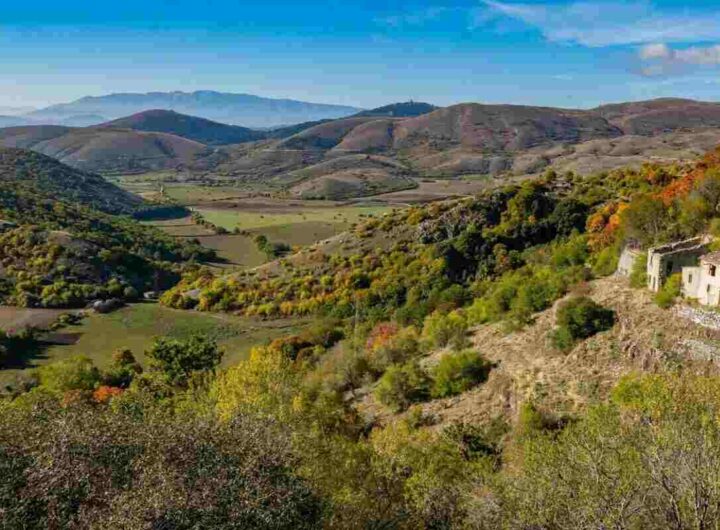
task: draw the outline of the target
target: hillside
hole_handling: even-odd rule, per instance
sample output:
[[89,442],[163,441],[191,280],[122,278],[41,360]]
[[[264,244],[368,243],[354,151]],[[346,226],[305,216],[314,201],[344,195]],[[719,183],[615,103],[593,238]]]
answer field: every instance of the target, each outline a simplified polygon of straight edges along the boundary
[[418,186],[410,177],[411,173],[399,163],[389,158],[365,155],[351,155],[331,159],[290,173],[282,177],[283,185],[289,186],[290,192],[306,199],[321,199],[338,200],[366,196],[412,188]]
[[323,119],[332,119],[350,115],[361,110],[353,107],[310,103],[295,100],[266,98],[245,94],[225,93],[210,91],[189,92],[118,93],[94,97],[88,96],[69,103],[59,104],[35,111],[25,115],[30,119],[47,123],[57,123],[72,116],[93,114],[106,117],[95,123],[120,118],[153,109],[171,110],[180,113],[225,123],[247,127],[267,128]]
[[720,126],[720,104],[683,99],[662,98],[654,100],[601,106],[594,110],[614,125],[622,129],[625,134],[650,136],[680,130],[688,130],[709,127],[716,128]]
[[6,185],[14,183],[30,183],[45,194],[55,198],[77,203],[105,212],[119,214],[129,214],[136,210],[143,202],[140,198],[119,188],[97,175],[76,170],[47,156],[21,149],[11,148],[0,148],[0,182]]
[[[511,105],[462,104],[436,109],[421,103],[397,103],[344,118],[313,121],[261,132],[166,111],[143,112],[94,127],[81,129],[57,126],[35,126],[0,129],[0,145],[34,149],[80,169],[106,173],[137,173],[180,168],[190,176],[219,177],[281,191],[289,191],[299,176],[316,174],[324,177],[312,185],[307,178],[301,190],[307,197],[363,195],[398,189],[405,184],[378,174],[375,167],[363,185],[357,178],[365,169],[362,156],[345,160],[358,162],[356,167],[343,166],[344,175],[328,180],[324,171],[307,171],[310,167],[349,155],[375,155],[390,159],[403,167],[403,178],[455,178],[467,175],[516,176],[538,175],[549,169],[587,174],[629,166],[638,167],[645,162],[670,163],[691,161],[720,142],[720,104],[682,100],[659,100],[602,106],[592,111]],[[371,181],[379,182],[379,186],[365,185]]]
[[108,183],[98,176],[77,171],[45,156],[17,149],[1,149],[0,154],[0,219],[4,220],[0,234],[0,303],[28,307],[82,307],[90,300],[114,297],[135,300],[143,291],[157,287],[169,287],[177,280],[186,260],[211,258],[213,253],[191,243],[181,243],[153,229],[145,227],[127,217],[120,217],[106,213],[130,213],[140,204],[140,200]]
[[55,158],[63,163],[82,170],[106,173],[131,173],[173,168],[192,164],[198,156],[205,154],[208,148],[204,145],[181,137],[163,133],[141,132],[124,129],[71,128],[58,126],[30,126],[0,129],[0,147],[18,147],[31,150]]
[[[395,210],[380,217],[366,217],[346,232],[256,268],[232,272],[193,267],[160,300],[179,316],[213,311],[218,321],[240,317],[280,323],[299,318],[313,322],[255,347],[235,365],[225,366],[216,334],[161,337],[144,351],[142,367],[132,351],[123,348],[101,365],[80,356],[40,367],[31,380],[17,382],[0,408],[0,443],[13,450],[4,455],[11,494],[2,497],[13,522],[54,523],[57,502],[84,526],[95,528],[110,519],[129,529],[141,524],[190,522],[198,527],[330,528],[476,529],[695,528],[720,520],[717,466],[720,434],[720,320],[716,311],[683,298],[679,276],[670,276],[657,294],[647,290],[646,265],[639,257],[628,278],[616,276],[619,253],[627,243],[641,249],[702,234],[710,236],[713,251],[720,247],[720,147],[693,164],[664,166],[651,164],[587,176],[549,174],[468,197]],[[45,305],[79,303],[78,296],[130,289],[131,268],[92,269],[117,265],[119,247],[96,253],[95,245],[125,236],[122,230],[104,230],[80,241],[54,227],[8,229],[0,238],[6,301]],[[96,229],[109,219],[63,203],[46,209],[33,194],[17,195],[14,208],[4,209],[0,194],[0,217],[29,214],[45,223],[73,220]],[[394,164],[384,156],[351,154],[317,164],[315,178],[337,171],[346,163]],[[26,335],[0,336],[4,350],[28,343]],[[160,253],[153,236],[140,248]],[[49,474],[62,476],[60,486],[44,481]],[[96,282],[102,274],[113,276],[101,290]],[[29,516],[24,500],[36,500]],[[74,283],[59,280],[63,271]]]
[[[353,117],[307,124],[301,130],[287,129],[291,136],[265,142],[260,149],[245,150],[239,158],[229,151],[217,162],[216,170],[244,181],[259,178],[252,168],[261,168],[262,174],[285,175],[290,182],[293,172],[303,170],[305,166],[351,153],[376,154],[398,160],[415,177],[457,177],[466,175],[519,176],[539,174],[550,168],[560,172],[573,171],[584,174],[630,166],[638,167],[646,161],[672,163],[692,160],[720,142],[720,104],[680,100],[656,100],[607,106],[591,110],[576,110],[508,105],[459,104],[410,117],[396,117],[406,111],[410,114],[428,109],[417,103],[408,109],[400,104],[361,113]],[[273,166],[273,158],[280,162]]]
[[184,115],[173,111],[161,110],[149,110],[95,126],[99,128],[116,129],[129,129],[137,131],[167,133],[207,145],[221,145],[242,143],[264,139],[266,135],[264,133],[243,127],[228,125],[197,117]]

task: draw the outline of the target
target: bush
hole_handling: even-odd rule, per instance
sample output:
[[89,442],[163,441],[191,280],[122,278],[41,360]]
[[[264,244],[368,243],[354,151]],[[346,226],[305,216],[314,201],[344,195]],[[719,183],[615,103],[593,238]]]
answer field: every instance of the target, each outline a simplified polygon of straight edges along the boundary
[[680,296],[682,287],[682,278],[681,274],[674,274],[669,277],[659,292],[655,295],[654,300],[659,307],[666,309],[673,305],[676,298]]
[[430,315],[425,319],[422,332],[422,337],[431,348],[441,348],[449,345],[455,348],[460,348],[465,345],[468,326],[467,319],[463,313],[459,311],[454,311],[446,315],[436,312]]
[[239,415],[226,422],[196,414],[165,411],[160,405],[148,403],[140,414],[123,402],[124,394],[104,388],[98,395],[115,394],[114,400],[122,406],[98,407],[78,404],[62,408],[54,403],[39,402],[33,407],[0,407],[0,467],[3,477],[0,493],[0,528],[82,528],[175,529],[208,528],[229,530],[238,528],[310,530],[323,527],[323,502],[299,473],[300,463],[293,450],[290,434],[271,422]]
[[578,340],[587,338],[597,333],[611,328],[615,321],[615,315],[612,310],[604,308],[587,297],[582,296],[573,298],[561,305],[557,315],[557,329],[552,333],[552,338],[556,347],[562,350],[567,350]]
[[444,355],[432,373],[433,378],[432,397],[439,398],[459,394],[485,381],[489,374],[492,365],[478,352],[470,350],[457,353],[451,353]]
[[91,391],[100,383],[101,377],[99,370],[95,367],[89,358],[82,356],[76,356],[71,358],[40,367],[38,370],[38,377],[40,386],[51,393],[60,394],[70,391]]
[[[375,372],[382,373],[392,364],[401,364],[406,362],[419,355],[421,350],[419,336],[416,328],[411,326],[405,328],[399,329],[383,340],[381,340],[376,336],[370,336],[374,339],[369,346],[367,356],[370,365]],[[377,327],[373,330],[377,331]]]
[[610,276],[616,271],[619,259],[619,254],[617,246],[610,246],[603,249],[593,256],[592,265],[592,271],[595,276],[600,277]]
[[214,370],[223,356],[223,352],[218,349],[217,344],[214,340],[200,335],[196,335],[187,340],[183,341],[166,338],[158,338],[146,355],[152,368],[163,373],[171,384],[182,385],[187,383],[189,379],[194,373]]
[[378,401],[398,412],[406,409],[413,403],[424,400],[428,397],[429,380],[427,375],[417,362],[409,362],[403,365],[392,365],[381,378],[375,390],[375,396]]
[[113,353],[112,362],[107,370],[103,374],[103,380],[104,384],[110,387],[121,388],[128,388],[136,375],[142,373],[142,367],[136,360],[132,352],[128,349],[120,349]]

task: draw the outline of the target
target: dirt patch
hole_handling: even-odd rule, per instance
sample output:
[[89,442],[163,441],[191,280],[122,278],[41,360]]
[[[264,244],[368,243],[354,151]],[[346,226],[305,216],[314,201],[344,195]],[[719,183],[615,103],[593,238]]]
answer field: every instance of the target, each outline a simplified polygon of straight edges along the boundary
[[46,328],[56,321],[60,314],[67,312],[67,310],[46,309],[22,308],[0,306],[0,329],[9,332],[15,332],[29,327],[40,328]]

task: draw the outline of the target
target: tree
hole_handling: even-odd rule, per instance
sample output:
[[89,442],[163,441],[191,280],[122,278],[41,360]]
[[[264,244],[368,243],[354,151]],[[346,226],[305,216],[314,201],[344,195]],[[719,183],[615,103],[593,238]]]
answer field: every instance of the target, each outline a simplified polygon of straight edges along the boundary
[[662,200],[647,195],[643,195],[634,200],[622,213],[623,224],[626,238],[639,242],[644,247],[659,243],[668,236],[670,217]]
[[151,368],[162,373],[172,385],[185,385],[194,373],[212,371],[219,365],[224,352],[220,351],[215,340],[202,335],[195,335],[186,340],[179,340],[167,338],[157,338],[151,349],[146,352]]

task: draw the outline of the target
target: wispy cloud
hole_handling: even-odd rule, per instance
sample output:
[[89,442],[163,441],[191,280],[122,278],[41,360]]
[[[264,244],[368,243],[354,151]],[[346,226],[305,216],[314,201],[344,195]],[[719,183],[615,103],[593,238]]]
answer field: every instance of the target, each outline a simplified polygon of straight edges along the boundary
[[491,17],[509,17],[539,29],[548,40],[555,42],[575,43],[590,47],[601,47],[617,45],[637,45],[653,43],[681,43],[720,40],[720,11],[698,13],[662,11],[647,1],[624,2],[612,1],[581,1],[569,3],[533,4],[487,0],[481,0],[486,10],[477,17],[479,24]]

